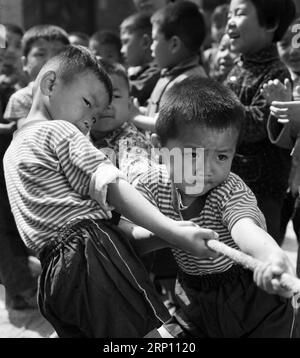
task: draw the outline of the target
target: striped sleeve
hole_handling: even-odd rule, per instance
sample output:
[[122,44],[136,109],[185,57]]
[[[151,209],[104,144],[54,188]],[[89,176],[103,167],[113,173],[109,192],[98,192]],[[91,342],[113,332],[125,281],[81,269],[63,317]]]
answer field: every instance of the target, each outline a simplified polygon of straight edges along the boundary
[[60,170],[62,170],[70,185],[76,192],[84,196],[89,196],[89,186],[92,175],[102,163],[112,164],[103,153],[92,145],[80,131],[73,131],[66,136],[63,136],[59,143],[55,147],[55,151],[60,163]]
[[135,186],[138,191],[152,204],[157,207],[159,207],[158,198],[159,177],[160,178],[159,172],[156,167],[149,169],[146,173],[142,174],[138,179]]
[[223,222],[228,228],[230,232],[235,224],[241,219],[245,218],[249,218],[253,220],[258,226],[265,230],[266,230],[266,225],[264,217],[262,213],[258,208],[256,198],[252,192],[241,179],[237,180],[232,180],[232,185],[230,189],[224,196],[223,206],[222,211],[222,216]]

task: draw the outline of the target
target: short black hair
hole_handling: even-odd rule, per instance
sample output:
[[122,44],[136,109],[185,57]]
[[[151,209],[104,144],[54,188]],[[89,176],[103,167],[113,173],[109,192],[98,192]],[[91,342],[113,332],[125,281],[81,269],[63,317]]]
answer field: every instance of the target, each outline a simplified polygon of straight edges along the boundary
[[209,78],[202,78],[198,76],[191,76],[175,84],[164,94],[156,125],[156,132],[159,136],[163,145],[170,139],[179,138],[182,130],[187,127],[200,126],[206,127],[211,129],[222,130],[229,128],[235,128],[241,136],[245,114],[244,107],[234,93],[228,88],[214,80]]
[[149,15],[142,13],[135,13],[128,17],[123,20],[120,26],[121,32],[123,31],[127,31],[130,33],[146,34],[150,36],[151,36],[152,26],[151,22],[151,18]]
[[170,3],[166,6],[156,11],[151,18],[151,22],[157,24],[159,27],[159,31],[168,39],[174,36],[178,36],[189,51],[197,53],[202,45],[206,35],[206,26],[203,14],[200,11],[196,4],[188,1],[181,1],[183,2]]
[[51,25],[37,25],[32,27],[26,31],[22,39],[23,56],[27,57],[33,45],[37,40],[42,39],[49,41],[59,41],[66,45],[70,45],[67,32],[59,26]]
[[229,9],[229,5],[227,4],[224,4],[217,6],[214,10],[211,16],[211,23],[213,24],[219,29],[226,26],[227,22]]
[[116,75],[123,78],[127,85],[128,86],[128,90],[130,90],[130,85],[128,76],[127,72],[125,68],[122,64],[118,63],[113,63],[103,60],[101,57],[97,56],[97,58],[100,64],[109,76],[110,75]]
[[96,32],[90,37],[90,41],[93,40],[101,44],[107,45],[111,45],[113,46],[120,52],[122,45],[119,34],[118,34],[113,31],[107,30],[103,30],[101,31]]
[[259,22],[260,25],[268,28],[272,28],[277,26],[276,30],[274,34],[273,42],[277,42],[281,40],[289,26],[292,22],[295,17],[296,13],[296,8],[293,0],[250,0],[253,4],[255,6]]
[[83,46],[75,45],[70,45],[63,51],[49,60],[44,66],[46,68],[54,63],[58,63],[57,76],[62,79],[65,83],[71,82],[78,74],[90,71],[95,74],[98,79],[102,82],[109,96],[109,100],[111,103],[113,90],[112,89],[112,84],[106,72],[103,67],[99,62],[96,56],[92,54],[90,50]]

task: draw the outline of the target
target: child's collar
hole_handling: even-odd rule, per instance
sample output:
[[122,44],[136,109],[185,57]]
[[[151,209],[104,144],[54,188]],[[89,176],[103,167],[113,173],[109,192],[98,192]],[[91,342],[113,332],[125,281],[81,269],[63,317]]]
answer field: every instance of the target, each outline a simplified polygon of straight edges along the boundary
[[49,120],[45,119],[34,119],[26,121],[25,122],[20,128],[19,128],[15,131],[13,137],[14,137],[25,129],[27,129],[29,127],[38,123],[46,122]]
[[182,72],[199,65],[199,56],[197,55],[195,55],[179,63],[175,66],[171,68],[165,68],[161,70],[161,76],[175,76],[178,74],[176,73],[181,74]]
[[182,196],[178,188],[175,188],[176,192],[176,194],[178,205],[180,211],[185,210],[190,206],[188,205],[184,205],[182,200]]
[[259,51],[253,54],[245,55],[241,54],[241,58],[243,62],[256,63],[264,63],[272,61],[275,59],[279,59],[278,51],[277,48],[276,44],[272,43]]

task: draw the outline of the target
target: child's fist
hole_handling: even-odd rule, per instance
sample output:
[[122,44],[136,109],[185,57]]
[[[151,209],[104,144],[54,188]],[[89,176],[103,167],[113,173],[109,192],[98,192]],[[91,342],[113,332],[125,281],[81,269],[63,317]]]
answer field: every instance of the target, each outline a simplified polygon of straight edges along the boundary
[[256,284],[267,292],[271,294],[277,294],[283,297],[290,298],[294,294],[281,285],[281,275],[285,273],[295,276],[294,270],[287,256],[284,252],[282,252],[275,255],[270,256],[267,262],[262,263],[255,269],[254,274],[254,280]]

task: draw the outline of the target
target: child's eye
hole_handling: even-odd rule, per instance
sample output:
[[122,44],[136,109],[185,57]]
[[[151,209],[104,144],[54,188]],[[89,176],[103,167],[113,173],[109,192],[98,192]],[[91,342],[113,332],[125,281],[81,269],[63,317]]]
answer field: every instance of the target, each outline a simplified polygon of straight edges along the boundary
[[243,10],[237,10],[236,12],[236,16],[240,16],[245,15],[245,11]]
[[228,158],[228,156],[226,155],[221,154],[219,155],[218,156],[218,160],[222,161],[226,161]]
[[83,98],[83,100],[87,107],[91,108],[91,104],[87,99]]

